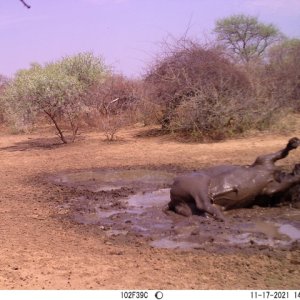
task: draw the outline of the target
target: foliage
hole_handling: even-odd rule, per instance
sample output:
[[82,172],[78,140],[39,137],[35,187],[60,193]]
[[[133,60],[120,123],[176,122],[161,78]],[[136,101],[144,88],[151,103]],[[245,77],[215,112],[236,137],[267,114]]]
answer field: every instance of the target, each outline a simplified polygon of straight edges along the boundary
[[47,64],[44,66],[37,64],[32,64],[31,68],[27,70],[22,70],[17,73],[14,79],[6,90],[5,97],[7,107],[10,111],[10,115],[14,117],[15,123],[21,123],[22,126],[34,123],[36,116],[42,113],[48,117],[55,126],[57,132],[63,143],[67,143],[68,141],[62,129],[62,124],[67,123],[72,131],[71,141],[74,141],[78,130],[80,114],[84,107],[83,100],[89,86],[101,77],[105,75],[107,71],[101,60],[93,56],[89,53],[84,53],[71,57],[67,57],[57,62]]
[[155,103],[159,104],[163,112],[160,122],[163,129],[174,132],[183,132],[198,139],[219,139],[240,134],[247,130],[254,129],[262,130],[268,128],[276,119],[279,105],[269,94],[268,85],[264,82],[266,72],[265,65],[252,62],[253,70],[249,65],[239,66],[226,59],[226,55],[220,48],[204,46],[194,42],[186,41],[182,44],[178,43],[160,58],[156,62],[150,69],[145,78],[145,82],[149,97]]
[[[91,53],[81,53],[77,55],[65,57],[58,61],[44,65],[32,64],[29,69],[19,71],[13,80],[9,81],[0,79],[0,123],[5,116],[17,129],[30,130],[41,115],[45,115],[54,124],[57,133],[63,142],[74,141],[80,126],[84,123],[102,130],[108,140],[115,140],[118,130],[134,122],[141,121],[146,125],[158,123],[167,131],[183,132],[201,139],[211,138],[218,139],[238,134],[250,129],[266,129],[273,125],[280,111],[283,115],[285,111],[300,111],[300,39],[283,39],[282,35],[274,25],[259,22],[257,18],[243,15],[234,15],[217,21],[214,31],[218,40],[215,45],[204,45],[188,40],[185,36],[171,44],[166,42],[162,53],[149,68],[147,74],[140,80],[132,80],[114,73],[106,66],[101,58],[96,57]],[[71,132],[71,138],[66,134]]]
[[106,78],[110,72],[109,68],[105,65],[103,60],[99,57],[95,57],[92,53],[86,52],[88,53],[80,53],[73,56],[69,56],[65,57],[59,62],[62,68],[66,73],[67,75],[75,77],[85,88],[90,87],[96,82],[100,81]]
[[216,23],[214,31],[217,36],[217,40],[221,42],[227,49],[229,49],[233,56],[243,63],[247,63],[260,57],[264,54],[267,48],[281,37],[279,30],[273,24],[266,24],[259,22],[257,18],[243,15],[235,15],[218,20]]
[[9,81],[5,76],[1,75],[0,76],[0,124],[4,122],[5,108],[1,100],[1,98],[5,91],[5,89]]
[[243,130],[245,123],[249,123],[249,115],[247,112],[252,93],[251,85],[246,75],[225,58],[220,49],[204,47],[198,44],[189,42],[179,47],[176,45],[169,54],[157,61],[155,65],[149,71],[145,79],[148,89],[153,101],[160,104],[164,112],[161,122],[163,128],[172,131],[177,130],[194,132],[197,131],[200,136],[211,136],[217,138],[229,132],[235,133]]
[[103,80],[97,82],[92,86],[90,88],[85,102],[88,109],[86,114],[89,124],[103,131],[108,141],[109,140],[114,140],[118,131],[123,127],[131,123],[137,107],[137,103],[139,102],[139,96],[137,92],[137,84],[134,80],[130,80],[121,75],[115,74],[111,74]]
[[121,111],[128,110],[137,100],[137,96],[135,88],[135,82],[117,74],[111,74],[101,81],[97,81],[89,90],[86,105],[96,110],[101,116],[105,116],[109,114],[117,114]]

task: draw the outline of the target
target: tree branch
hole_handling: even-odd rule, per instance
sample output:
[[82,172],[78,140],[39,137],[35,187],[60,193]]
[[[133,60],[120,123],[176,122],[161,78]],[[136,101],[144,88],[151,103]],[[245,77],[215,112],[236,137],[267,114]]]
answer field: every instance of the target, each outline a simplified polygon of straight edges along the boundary
[[27,4],[24,0],[20,0],[21,4],[22,2],[24,6],[29,9],[31,8],[31,6]]

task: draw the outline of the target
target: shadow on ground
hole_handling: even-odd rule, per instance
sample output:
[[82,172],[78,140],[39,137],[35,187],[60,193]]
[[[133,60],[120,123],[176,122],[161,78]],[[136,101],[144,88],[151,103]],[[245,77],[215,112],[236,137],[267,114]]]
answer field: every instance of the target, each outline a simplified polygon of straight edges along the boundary
[[60,147],[60,146],[64,145],[60,139],[60,138],[56,137],[54,138],[29,138],[25,141],[18,142],[13,145],[5,147],[0,147],[0,151],[5,151],[12,152],[21,151],[42,150],[49,150]]

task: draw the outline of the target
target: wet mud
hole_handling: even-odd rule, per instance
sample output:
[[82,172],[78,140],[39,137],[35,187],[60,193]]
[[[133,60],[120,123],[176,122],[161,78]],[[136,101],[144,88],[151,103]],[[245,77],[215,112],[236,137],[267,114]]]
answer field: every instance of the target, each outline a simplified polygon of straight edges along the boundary
[[176,175],[173,170],[128,169],[96,169],[80,171],[60,173],[48,179],[55,184],[73,190],[72,196],[66,199],[58,208],[67,212],[68,217],[76,223],[95,226],[109,238],[125,242],[134,239],[144,239],[151,247],[186,250],[203,250],[223,252],[245,251],[250,252],[276,249],[300,249],[300,210],[289,206],[273,207],[261,207],[257,206],[247,209],[238,209],[225,212],[226,222],[220,222],[206,215],[187,218],[171,212],[166,214],[163,210],[169,201],[169,187]]

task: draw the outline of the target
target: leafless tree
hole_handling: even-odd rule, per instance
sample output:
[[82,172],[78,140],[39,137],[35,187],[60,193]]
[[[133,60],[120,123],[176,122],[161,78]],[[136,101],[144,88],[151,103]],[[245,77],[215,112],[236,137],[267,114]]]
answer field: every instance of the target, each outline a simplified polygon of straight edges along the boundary
[[131,123],[139,98],[136,88],[135,81],[126,78],[120,75],[113,74],[104,80],[100,81],[91,87],[86,97],[86,105],[88,108],[86,120],[89,125],[94,126],[104,132],[108,141],[115,139],[117,132],[123,127]]
[[[196,96],[200,90],[207,89],[216,93],[220,96],[228,96],[230,92],[242,92],[246,93],[250,92],[250,86],[247,77],[223,56],[219,49],[206,47],[193,42],[186,42],[181,45],[177,45],[168,52],[155,63],[146,76],[145,81],[154,102],[158,103],[162,106],[164,113],[161,122],[163,129],[169,129],[171,123],[177,108],[182,103]],[[210,101],[208,97],[207,101]]]
[[109,114],[117,114],[121,111],[128,110],[136,101],[138,96],[136,94],[134,81],[129,80],[123,76],[113,74],[104,80],[98,82],[90,88],[88,97],[86,97],[86,104],[87,106],[97,110],[98,114],[102,116],[106,116]]

